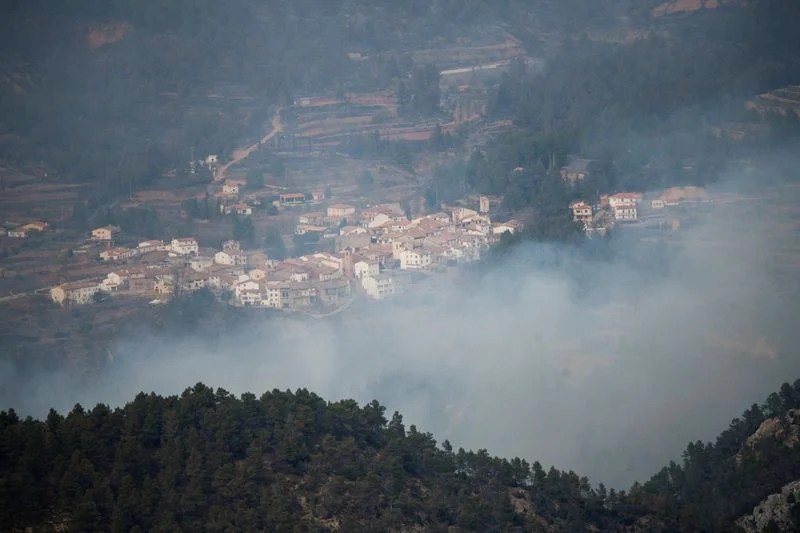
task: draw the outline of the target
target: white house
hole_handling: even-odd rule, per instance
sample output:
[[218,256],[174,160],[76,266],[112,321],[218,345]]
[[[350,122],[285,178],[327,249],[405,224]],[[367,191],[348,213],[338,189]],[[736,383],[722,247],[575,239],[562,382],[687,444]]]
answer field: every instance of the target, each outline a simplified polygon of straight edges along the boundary
[[367,233],[367,230],[365,228],[354,226],[345,226],[341,228],[339,232],[340,236],[347,236],[363,234]]
[[226,181],[222,187],[222,193],[226,195],[238,196],[240,188],[240,183],[235,181]]
[[328,206],[326,211],[328,217],[345,217],[351,215],[355,213],[355,207],[350,205],[344,204],[333,204]]
[[593,216],[593,210],[591,205],[583,201],[575,201],[570,204],[570,209],[572,210],[574,222],[580,222],[587,226],[591,224]]
[[384,213],[378,213],[367,223],[367,227],[371,229],[377,228],[382,226],[391,220],[390,216]]
[[252,290],[248,291],[243,291],[238,294],[237,300],[241,305],[250,306],[259,306],[264,305],[264,293],[258,290]]
[[414,249],[412,250],[405,250],[400,253],[400,267],[402,270],[413,269],[421,269],[430,266],[432,262],[432,258],[430,253],[424,250],[418,249]]
[[245,252],[237,249],[229,248],[215,253],[214,258],[215,263],[223,265],[232,265],[242,266],[247,263],[247,257]]
[[267,272],[263,269],[258,268],[247,271],[249,278],[255,281],[261,281],[267,279]]
[[607,197],[607,201],[609,206],[613,208],[621,206],[636,206],[642,195],[638,193],[622,192]]
[[395,294],[394,282],[392,277],[387,275],[377,275],[375,276],[366,276],[361,279],[362,286],[369,297],[379,300]]
[[199,272],[206,270],[214,264],[215,264],[215,258],[204,256],[198,256],[191,257],[188,262],[188,266],[192,269]]
[[91,240],[112,240],[112,238],[120,232],[120,228],[116,226],[110,225],[100,227],[92,230],[91,235]]
[[165,295],[174,293],[174,284],[175,286],[174,276],[170,274],[165,274],[161,275],[156,275],[154,285],[154,289],[157,294],[161,294]]
[[353,264],[354,274],[355,278],[360,279],[366,276],[371,276],[373,277],[379,275],[380,271],[380,267],[379,262],[375,261],[361,260]]
[[139,243],[137,247],[140,253],[145,253],[153,251],[160,251],[165,249],[164,242],[160,240],[147,240]]
[[306,195],[303,193],[280,193],[278,203],[283,206],[298,205],[305,203],[306,199]]
[[111,272],[107,274],[106,278],[101,281],[99,285],[100,289],[106,292],[117,292],[123,285],[127,280],[127,276],[124,276],[115,272]]
[[248,205],[244,203],[237,203],[223,207],[223,214],[230,215],[228,214],[233,214],[241,216],[251,216],[253,213],[253,209]]
[[629,222],[636,221],[638,218],[637,208],[635,204],[631,205],[619,205],[612,207],[614,219],[619,222]]
[[55,302],[62,305],[67,302],[78,304],[87,304],[92,302],[94,295],[101,290],[100,285],[95,281],[86,281],[82,282],[69,283],[54,287],[50,290],[51,299]]
[[492,230],[494,235],[500,235],[506,232],[513,234],[519,230],[520,225],[516,220],[511,220],[504,223],[499,223],[494,225]]
[[138,249],[118,248],[109,248],[111,249],[104,250],[99,254],[100,258],[104,261],[120,261],[128,259],[134,256],[138,251]]
[[[237,302],[244,303],[243,298],[244,295],[250,293],[260,293],[260,285],[258,281],[247,279],[249,280],[241,281],[234,286],[234,295]],[[250,301],[251,306],[253,303],[252,296],[245,296],[244,299]]]
[[195,238],[189,237],[184,238],[176,238],[171,241],[170,251],[178,255],[184,255],[197,254],[199,247]]

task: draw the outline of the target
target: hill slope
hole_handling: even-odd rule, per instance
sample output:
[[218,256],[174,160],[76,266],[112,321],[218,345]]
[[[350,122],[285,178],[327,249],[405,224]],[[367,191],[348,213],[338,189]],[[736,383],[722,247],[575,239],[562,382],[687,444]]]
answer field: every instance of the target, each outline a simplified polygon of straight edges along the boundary
[[797,441],[800,380],[770,396],[764,406],[753,406],[712,444],[690,443],[682,466],[671,464],[643,485],[635,484],[629,493],[590,487],[588,479],[519,459],[506,460],[492,457],[486,452],[453,451],[447,441],[439,448],[432,436],[405,425],[397,412],[389,421],[377,401],[361,407],[351,400],[329,403],[305,390],[236,396],[198,384],[178,397],[139,394],[131,404],[112,410],[101,404],[88,412],[78,405],[66,417],[51,411],[45,421],[21,420],[12,410],[0,414],[0,530],[63,526],[68,530],[338,530],[436,530],[454,526],[463,531],[513,530],[708,531],[733,529],[735,520],[790,481],[800,478],[800,448]]

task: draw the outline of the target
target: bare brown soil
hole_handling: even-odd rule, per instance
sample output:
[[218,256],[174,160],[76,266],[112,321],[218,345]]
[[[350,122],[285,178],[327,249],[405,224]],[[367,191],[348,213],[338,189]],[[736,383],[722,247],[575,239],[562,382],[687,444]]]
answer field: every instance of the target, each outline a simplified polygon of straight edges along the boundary
[[86,38],[87,45],[92,49],[96,49],[120,41],[132,30],[132,26],[128,23],[123,21],[112,21],[100,26],[95,26],[88,31]]

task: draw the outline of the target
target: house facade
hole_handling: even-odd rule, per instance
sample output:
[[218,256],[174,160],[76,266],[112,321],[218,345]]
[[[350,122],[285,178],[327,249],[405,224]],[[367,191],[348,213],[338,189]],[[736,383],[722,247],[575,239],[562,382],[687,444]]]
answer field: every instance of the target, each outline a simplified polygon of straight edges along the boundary
[[400,266],[401,270],[416,269],[422,269],[430,266],[432,262],[432,258],[430,253],[424,250],[418,249],[414,249],[412,250],[404,250],[400,255]]
[[381,300],[395,294],[395,288],[393,278],[387,275],[378,275],[374,276],[366,276],[361,279],[362,286],[367,295],[372,298],[377,300]]
[[123,276],[123,275],[116,272],[111,272],[107,274],[106,278],[101,281],[99,285],[101,290],[108,292],[116,292],[122,288],[127,280],[127,276]]
[[364,278],[366,276],[377,276],[380,272],[380,265],[378,261],[360,260],[353,264],[353,274],[355,278],[360,279]]
[[165,248],[164,242],[160,240],[146,240],[138,243],[138,248],[141,253],[146,253],[152,251],[163,251]]
[[636,204],[632,205],[619,205],[615,207],[612,207],[613,216],[615,221],[620,222],[632,222],[638,220],[638,214]]
[[284,206],[299,205],[305,203],[306,199],[306,195],[303,193],[283,193],[279,195],[279,203]]
[[240,184],[238,182],[230,181],[226,181],[222,187],[222,193],[226,195],[238,196],[240,188]]
[[137,251],[137,250],[125,248],[111,248],[101,252],[99,255],[103,261],[123,261],[135,256]]
[[593,210],[591,205],[583,201],[571,202],[570,206],[573,216],[573,221],[582,223],[585,227],[591,225],[593,216]]
[[512,220],[507,222],[495,224],[492,228],[492,233],[495,235],[501,235],[507,232],[513,234],[519,230],[520,226],[518,222]]
[[643,196],[638,193],[623,192],[608,196],[605,200],[611,209],[614,220],[618,222],[632,222],[638,220],[638,215],[637,206],[639,201]]
[[355,207],[350,205],[344,204],[335,204],[328,206],[326,211],[328,217],[345,217],[351,215],[355,213]]
[[101,289],[100,284],[94,281],[69,283],[51,288],[50,295],[53,301],[61,305],[68,303],[81,305],[90,303],[94,300],[94,295],[98,293]]
[[216,264],[233,266],[244,266],[247,262],[247,256],[243,251],[236,249],[229,248],[229,249],[217,252],[214,256],[214,261]]
[[170,251],[177,255],[186,255],[195,254],[198,252],[199,248],[197,241],[191,237],[185,238],[177,238],[172,240],[170,246]]
[[116,226],[110,225],[105,226],[101,227],[91,230],[91,239],[94,240],[105,241],[109,241],[113,239],[116,235],[120,233],[120,228]]

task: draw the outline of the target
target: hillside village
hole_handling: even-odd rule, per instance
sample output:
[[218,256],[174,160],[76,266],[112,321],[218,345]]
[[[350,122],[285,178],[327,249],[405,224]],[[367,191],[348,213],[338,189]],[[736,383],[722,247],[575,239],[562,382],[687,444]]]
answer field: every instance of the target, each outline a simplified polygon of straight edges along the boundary
[[[146,188],[135,189],[115,203],[116,212],[150,213],[163,227],[143,241],[145,235],[122,231],[114,222],[93,228],[80,245],[61,231],[69,223],[66,206],[86,206],[77,186],[49,183],[46,179],[10,189],[5,205],[9,217],[32,212],[37,219],[8,222],[0,231],[9,259],[0,271],[6,285],[2,300],[38,293],[61,305],[87,305],[111,297],[134,297],[156,304],[205,287],[229,305],[324,313],[343,308],[359,297],[381,299],[412,290],[415,280],[479,260],[502,236],[523,230],[524,213],[509,209],[501,196],[470,196],[442,205],[429,204],[422,193],[433,183],[432,170],[449,159],[446,150],[405,166],[384,154],[354,155],[374,144],[402,141],[421,150],[434,139],[459,134],[478,144],[511,127],[508,120],[490,120],[486,107],[492,76],[522,65],[537,69],[537,58],[527,55],[519,40],[504,31],[492,30],[485,43],[416,51],[415,61],[434,53],[440,79],[437,114],[409,115],[397,90],[297,96],[291,105],[273,108],[268,131],[228,156],[212,154],[188,161],[186,168],[169,170]],[[599,191],[563,206],[589,238],[603,237],[619,225],[660,230],[678,230],[681,209],[716,201],[701,187],[676,187],[661,192]],[[560,169],[561,180],[573,194],[597,169],[598,163],[584,154],[570,154]],[[237,225],[243,234],[273,235],[291,258],[235,236]],[[778,92],[761,95],[749,104],[754,109],[795,98],[795,86]],[[369,58],[354,51],[348,59],[360,65]],[[44,247],[40,236],[53,234]],[[15,246],[26,239],[32,246]]]
[[[180,235],[168,240],[150,239],[134,242],[118,227],[110,224],[92,229],[85,242],[72,248],[71,255],[99,266],[89,276],[68,282],[35,290],[61,306],[94,304],[110,297],[130,296],[157,305],[176,296],[207,288],[221,301],[236,306],[265,308],[314,313],[329,313],[348,307],[357,297],[380,300],[411,290],[421,276],[435,275],[478,260],[505,234],[513,235],[523,229],[523,224],[515,219],[498,222],[491,218],[502,204],[502,198],[485,196],[463,198],[457,205],[443,206],[441,211],[411,217],[409,206],[394,202],[371,204],[331,197],[330,189],[296,190],[264,184],[254,187],[243,179],[225,178],[212,180],[204,193],[220,216],[239,224],[252,218],[277,215],[293,223],[291,235],[276,235],[279,241],[293,240],[295,257],[270,256],[261,249],[248,248],[236,239],[225,239],[216,247],[200,246],[209,241],[194,235]],[[674,230],[680,227],[680,218],[673,208],[708,204],[714,201],[702,187],[676,187],[662,191],[645,193],[623,192],[600,195],[598,202],[574,201],[564,207],[589,238],[606,236],[617,225]],[[560,172],[565,185],[575,187],[592,172],[593,161],[573,156]],[[33,221],[7,229],[8,238],[21,238],[50,230],[47,222]],[[192,164],[205,168],[213,176],[218,176],[218,157],[211,155]]]
[[[476,209],[454,207],[444,211],[409,219],[399,204],[381,204],[359,209],[349,204],[331,203],[321,210],[297,215],[296,236],[315,234],[317,239],[333,241],[336,252],[320,252],[278,260],[270,258],[260,251],[245,251],[237,240],[227,240],[217,249],[200,247],[196,238],[189,236],[174,238],[170,241],[146,240],[133,247],[114,246],[121,230],[113,225],[95,228],[88,239],[90,245],[102,244],[96,260],[108,265],[106,277],[62,284],[49,289],[50,299],[59,304],[91,304],[109,296],[126,295],[150,298],[151,303],[161,303],[178,294],[208,288],[220,299],[233,305],[290,310],[332,310],[348,304],[359,294],[373,299],[383,299],[403,290],[408,284],[411,273],[433,273],[476,260],[504,233],[515,233],[522,225],[513,220],[494,224],[489,217],[490,199],[482,196]],[[253,212],[248,204],[239,202],[237,183],[232,181],[221,185],[221,211],[230,213],[235,205],[239,216],[249,216]],[[313,196],[302,193],[281,193],[275,203],[274,208],[286,209],[296,205],[315,202]]]
[[[524,227],[519,221],[493,222],[489,213],[499,199],[480,195],[474,208],[451,206],[437,212],[409,219],[399,203],[386,203],[360,208],[350,204],[326,202],[323,196],[299,192],[280,193],[271,206],[285,212],[304,206],[316,209],[295,214],[294,237],[310,236],[311,242],[336,251],[318,251],[284,259],[270,258],[260,250],[245,250],[237,240],[225,240],[218,249],[201,247],[194,236],[181,236],[168,241],[145,240],[132,247],[114,246],[121,229],[112,225],[95,228],[88,239],[90,245],[101,246],[95,260],[107,265],[106,276],[58,285],[49,289],[50,299],[59,304],[90,304],[108,297],[124,295],[146,298],[155,305],[175,296],[207,287],[222,301],[232,305],[299,311],[330,311],[347,307],[357,296],[381,300],[410,289],[416,276],[440,273],[477,260],[506,233],[512,235]],[[680,227],[680,219],[672,208],[710,204],[714,199],[701,187],[676,187],[653,193],[623,192],[601,196],[597,205],[578,200],[569,205],[574,220],[590,237],[607,235],[616,225],[625,224],[641,227],[674,230]],[[238,181],[226,180],[219,185],[220,212],[247,218],[253,214],[253,206],[240,199]]]

